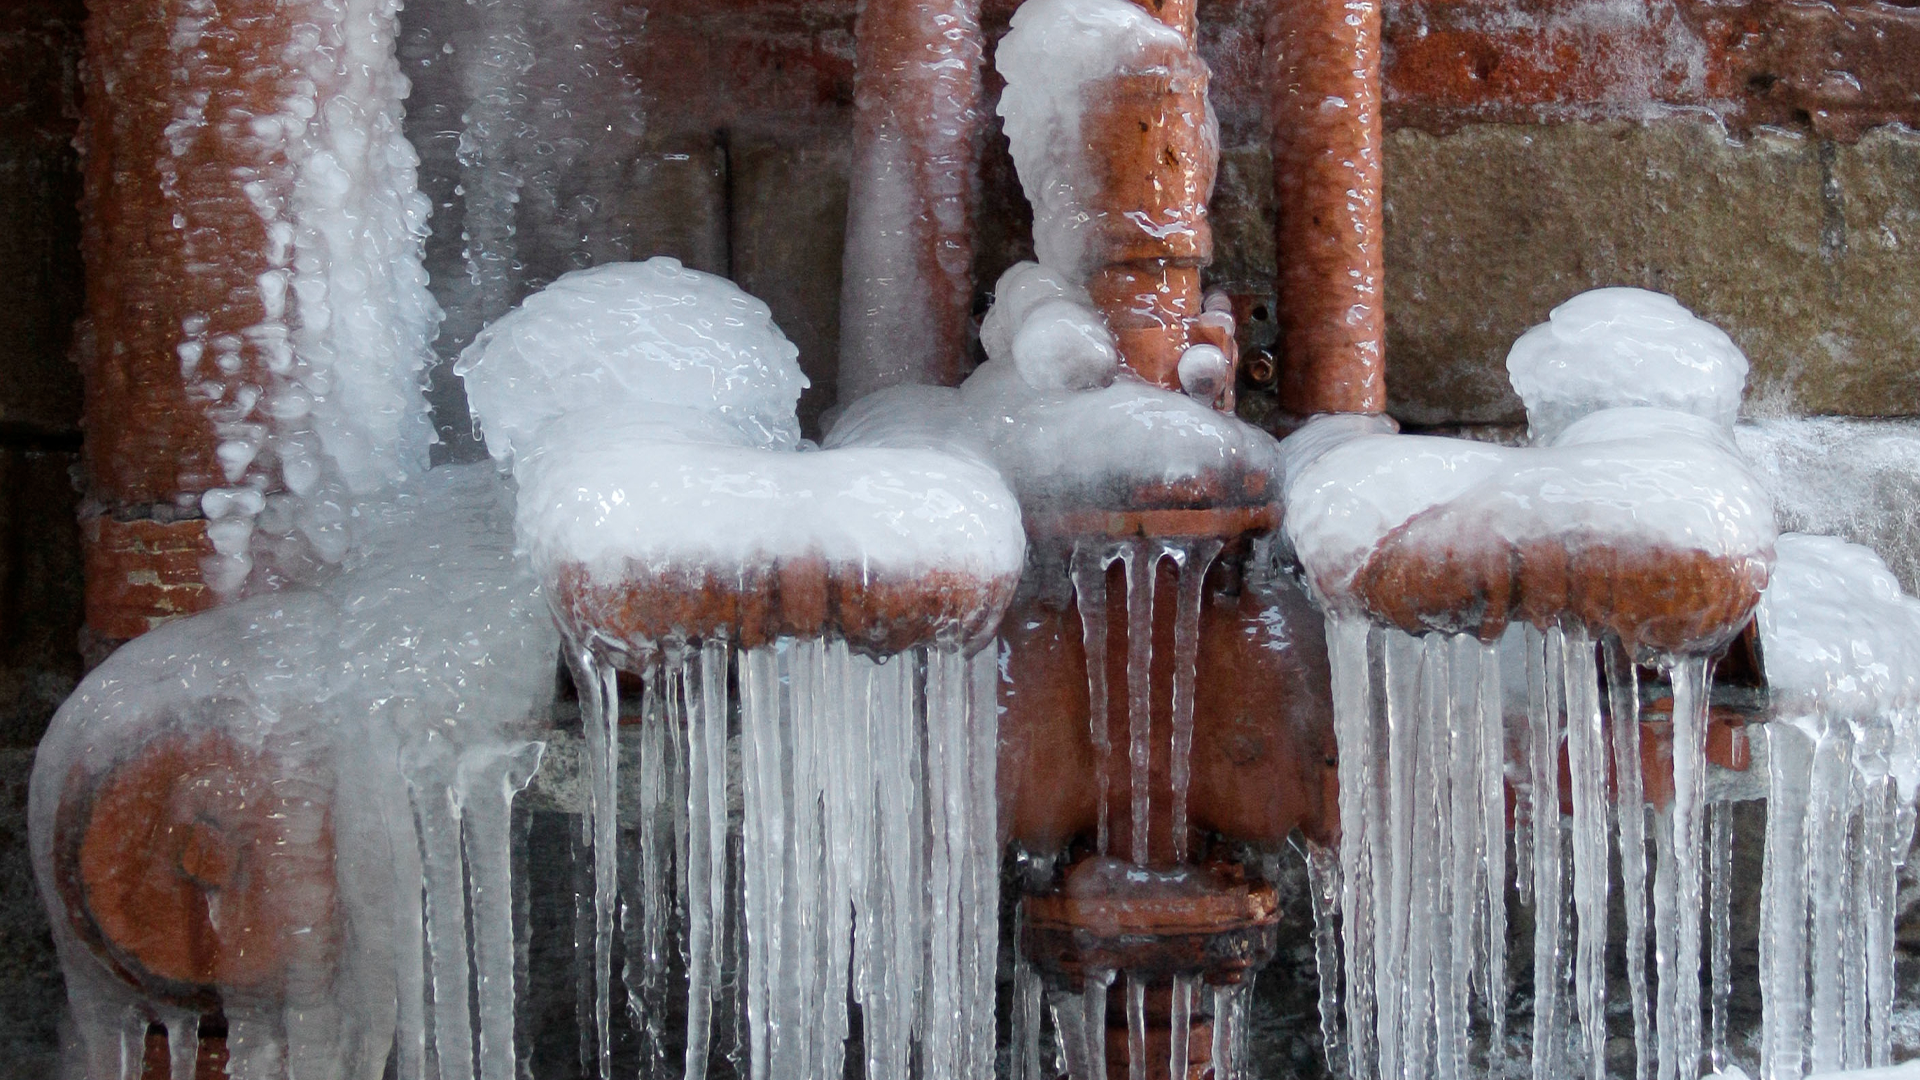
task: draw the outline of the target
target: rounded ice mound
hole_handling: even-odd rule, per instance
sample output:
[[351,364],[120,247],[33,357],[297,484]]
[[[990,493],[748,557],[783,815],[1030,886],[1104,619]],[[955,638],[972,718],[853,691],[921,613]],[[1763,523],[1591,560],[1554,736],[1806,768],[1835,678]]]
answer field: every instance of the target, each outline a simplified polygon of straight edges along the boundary
[[1586,291],[1553,309],[1548,322],[1532,327],[1515,342],[1506,361],[1512,386],[1525,404],[1533,441],[1544,444],[1580,417],[1605,408],[1645,406],[1695,413],[1730,429],[1738,413],[1748,368],[1744,354],[1722,330],[1692,314],[1670,296],[1636,288],[1614,287]]
[[1011,357],[1014,338],[1035,308],[1052,300],[1063,298],[1090,305],[1091,301],[1084,289],[1069,282],[1058,273],[1032,261],[1023,261],[1014,264],[1001,275],[993,288],[993,302],[981,324],[980,335],[982,344],[990,360]]
[[657,257],[644,262],[609,264],[566,274],[487,327],[463,353],[454,370],[465,379],[470,405],[496,460],[531,449],[538,428],[556,418],[592,407],[642,403],[684,407],[723,416],[753,444],[772,449],[793,449],[800,440],[794,405],[808,384],[797,363],[798,349],[778,330],[766,305],[721,277],[687,269],[673,258]]

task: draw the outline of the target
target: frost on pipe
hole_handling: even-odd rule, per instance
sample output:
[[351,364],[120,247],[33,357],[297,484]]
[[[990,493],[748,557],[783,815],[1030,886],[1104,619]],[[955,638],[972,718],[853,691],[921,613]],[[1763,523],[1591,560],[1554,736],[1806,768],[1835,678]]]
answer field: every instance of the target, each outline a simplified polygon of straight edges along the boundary
[[1187,36],[1128,0],[1034,0],[1019,7],[994,59],[1008,83],[998,106],[1022,186],[1034,213],[1034,243],[1039,262],[1069,283],[1086,287],[1109,324],[1129,364],[1150,382],[1176,388],[1178,361],[1202,312],[1199,271],[1212,257],[1212,234],[1206,215],[1218,158],[1218,124],[1205,96],[1210,75]]
[[792,405],[806,382],[765,306],[719,279],[657,259],[569,274],[484,331],[464,356],[460,368],[494,455],[511,459],[520,488],[519,530],[537,568],[554,587],[551,599],[564,627],[583,641],[594,634],[640,657],[665,638],[724,634],[741,645],[838,632],[864,648],[887,653],[943,635],[970,641],[990,629],[1019,572],[1024,552],[1016,503],[991,465],[933,442],[869,449],[844,439],[825,452],[800,452]]
[[[1025,540],[1013,494],[968,435],[904,386],[863,398],[822,451],[800,444],[793,408],[805,380],[765,306],[724,281],[658,258],[567,275],[482,332],[459,364],[492,453],[511,462],[520,496],[516,531],[547,587],[581,699],[589,794],[586,834],[594,863],[585,1044],[605,1077],[613,1068],[612,947],[618,890],[618,669],[643,674],[643,817],[674,811],[674,829],[643,828],[637,906],[654,946],[684,909],[687,947],[686,1075],[704,1076],[715,1038],[714,1008],[722,979],[729,900],[729,687],[738,687],[743,847],[739,918],[746,949],[744,1046],[752,1077],[840,1074],[845,1049],[848,983],[864,1008],[869,1076],[904,1078],[916,1052],[924,1076],[955,1077],[991,1071],[998,878],[993,773],[997,717],[988,707],[993,654],[978,649],[1008,603],[1024,562]],[[650,1054],[660,1061],[666,954],[651,950],[631,971]]]
[[[121,648],[87,678],[58,714],[39,750],[29,801],[35,871],[52,920],[74,1014],[94,1075],[117,1076],[122,1046],[140,1046],[149,1021],[167,1024],[175,1052],[190,1061],[197,1016],[217,1006],[229,1018],[230,1075],[252,1079],[338,1068],[342,1075],[379,1075],[391,1052],[417,1066],[428,1054],[424,969],[438,1001],[464,1001],[470,980],[480,985],[479,1077],[511,1077],[513,969],[505,820],[513,792],[528,779],[541,751],[528,727],[549,696],[556,638],[533,580],[513,558],[509,508],[488,469],[438,469],[355,518],[357,544],[344,571],[321,589],[275,592],[171,623]],[[441,1062],[471,1057],[464,1004],[432,1025]]]
[[[1532,1074],[1601,1076],[1606,1064],[1611,848],[1617,835],[1638,1074],[1695,1075],[1703,1047],[1701,987],[1709,657],[1744,626],[1766,582],[1776,537],[1770,501],[1730,441],[1745,363],[1674,304],[1648,295],[1606,289],[1565,305],[1585,334],[1530,331],[1509,360],[1539,442],[1523,449],[1392,433],[1390,421],[1344,416],[1317,418],[1280,447],[1287,539],[1327,617],[1338,754],[1348,1067],[1352,1076],[1463,1075],[1469,1068],[1472,999],[1492,1021],[1486,1046],[1492,1072],[1505,1052],[1507,788],[1514,792],[1514,883],[1533,912]],[[1672,688],[1671,797],[1647,813],[1614,813],[1614,805],[1644,807],[1638,662],[1662,668]],[[1655,938],[1652,980],[1644,963],[1649,928]],[[1649,876],[1647,839],[1659,853]]]
[[1459,440],[1369,433],[1340,418],[1315,421],[1285,445],[1289,538],[1324,606],[1368,615],[1411,632],[1472,633],[1491,641],[1513,620],[1548,625],[1570,616],[1596,633],[1611,632],[1636,651],[1711,653],[1739,631],[1764,585],[1774,531],[1772,506],[1759,480],[1737,454],[1729,430],[1744,379],[1744,358],[1674,304],[1664,335],[1633,323],[1653,303],[1636,290],[1603,290],[1563,305],[1604,328],[1610,314],[1637,333],[1599,336],[1613,358],[1607,365],[1545,344],[1539,327],[1519,339],[1509,363],[1540,442],[1529,448],[1508,448]]
[[875,390],[902,383],[957,384],[969,365],[969,322],[972,300],[973,221],[982,123],[979,0],[873,0],[861,6],[857,27],[854,162],[850,186],[841,325],[842,349],[839,399],[849,403]]
[[405,82],[392,55],[397,5],[384,0],[221,7],[198,1],[165,13],[136,4],[109,5],[90,34],[89,74],[101,81],[89,95],[87,231],[91,327],[79,356],[88,378],[89,466],[95,497],[119,507],[165,503],[204,513],[212,549],[204,579],[217,591],[322,577],[345,556],[348,507],[423,470],[432,433],[419,387],[439,313],[428,294],[419,256],[428,205],[415,188],[415,153],[400,131]]
[[1920,602],[1906,595],[1874,552],[1831,537],[1788,534],[1779,538],[1773,579],[1757,611],[1775,717],[1768,725],[1768,815],[1761,905],[1762,1075],[1782,1077],[1890,1064],[1896,876],[1910,846],[1920,765],[1915,709],[1920,707]]

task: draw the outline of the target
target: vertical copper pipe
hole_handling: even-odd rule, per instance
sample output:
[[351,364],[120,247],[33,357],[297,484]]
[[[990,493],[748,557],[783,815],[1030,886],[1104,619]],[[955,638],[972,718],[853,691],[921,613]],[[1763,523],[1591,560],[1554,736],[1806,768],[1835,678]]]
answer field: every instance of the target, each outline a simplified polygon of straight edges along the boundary
[[296,27],[271,0],[243,0],[218,5],[137,0],[96,0],[88,6],[81,147],[86,308],[74,355],[84,378],[88,631],[98,639],[129,638],[165,618],[210,606],[216,599],[201,579],[198,560],[213,553],[198,513],[198,495],[225,481],[216,453],[223,425],[265,424],[255,405],[268,373],[255,329],[268,319],[259,284],[271,265],[267,227],[252,201],[272,184],[278,162],[260,150],[254,126],[279,113],[292,71],[275,71]]
[[958,384],[970,367],[972,220],[978,177],[984,47],[979,26],[979,0],[865,0],[858,16],[854,148],[842,291],[838,399],[848,403],[876,390],[902,383]]
[[1325,412],[1379,413],[1385,407],[1380,82],[1380,8],[1377,0],[1275,0],[1267,28],[1268,109],[1274,162],[1279,311],[1284,355],[1279,390],[1283,407],[1299,416]]
[[1101,219],[1086,287],[1115,335],[1121,356],[1143,379],[1170,389],[1179,389],[1178,361],[1193,339],[1191,322],[1202,313],[1201,269],[1212,260],[1212,235],[1206,212],[1217,169],[1218,143],[1207,114],[1208,70],[1193,51],[1196,31],[1194,0],[1134,0],[1163,23],[1181,32],[1186,43],[1184,53],[1154,57],[1152,62],[1112,78],[1105,96],[1082,119],[1082,132],[1095,173],[1094,191],[1088,195]]

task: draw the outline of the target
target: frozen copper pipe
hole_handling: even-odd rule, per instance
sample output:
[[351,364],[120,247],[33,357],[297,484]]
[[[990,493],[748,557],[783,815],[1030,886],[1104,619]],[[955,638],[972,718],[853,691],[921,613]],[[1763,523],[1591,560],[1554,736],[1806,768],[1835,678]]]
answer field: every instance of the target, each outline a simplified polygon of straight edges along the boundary
[[[280,111],[293,71],[277,71],[298,27],[272,0],[237,0],[184,22],[175,8],[134,0],[107,0],[89,5],[81,134],[86,307],[74,355],[84,378],[85,465],[88,499],[99,515],[89,532],[88,626],[98,637],[128,637],[165,617],[209,606],[215,598],[197,580],[182,580],[172,552],[205,546],[204,521],[164,521],[165,514],[222,481],[214,414],[235,425],[257,422],[252,403],[233,400],[244,384],[263,385],[266,373],[258,342],[248,332],[266,319],[258,280],[270,267],[267,227],[248,192],[255,182],[270,181],[284,162],[262,151],[251,124]],[[210,400],[197,372],[216,372],[219,398]]]
[[184,1007],[213,1008],[225,992],[272,1000],[286,993],[296,972],[329,971],[338,948],[330,785],[307,764],[280,760],[271,749],[250,748],[221,733],[156,730],[149,726],[146,741],[99,775],[73,770],[60,790],[53,839],[54,881],[75,937],[110,969],[157,1001]]
[[1184,49],[1150,57],[1136,68],[1108,79],[1083,118],[1081,131],[1093,177],[1088,200],[1098,226],[1093,235],[1087,288],[1115,335],[1121,356],[1143,379],[1176,390],[1181,353],[1195,341],[1191,325],[1204,311],[1200,270],[1212,259],[1212,235],[1206,212],[1217,169],[1217,136],[1207,114],[1208,71],[1192,49],[1192,6],[1184,0],[1142,1],[1142,5],[1187,35]]
[[956,384],[969,372],[972,301],[973,222],[982,122],[980,0],[865,0],[858,18],[854,145],[841,312],[841,361],[838,392],[843,403],[896,384]]
[[665,641],[721,636],[744,647],[758,646],[782,637],[841,636],[857,648],[885,655],[939,639],[975,643],[991,634],[1011,599],[1018,579],[984,579],[949,571],[926,571],[898,579],[875,575],[854,564],[831,564],[823,559],[799,559],[732,573],[690,566],[662,570],[638,567],[614,581],[597,581],[580,563],[562,567],[549,586],[550,602],[562,629],[578,640],[602,640],[637,659]]
[[1458,525],[1443,513],[1413,518],[1380,541],[1353,581],[1370,615],[1413,633],[1472,633],[1487,641],[1495,640],[1512,621],[1548,626],[1570,618],[1597,632],[1613,633],[1632,651],[1711,653],[1728,644],[1748,621],[1768,578],[1768,564],[1760,555],[1717,557],[1701,551],[1651,547],[1628,549],[1597,543],[1571,545],[1555,540],[1516,544],[1486,533],[1448,533]]
[[1268,110],[1275,182],[1275,235],[1283,361],[1279,387],[1282,407],[1298,416],[1335,412],[1379,413],[1385,407],[1380,80],[1380,9],[1377,0],[1276,0],[1267,27]]

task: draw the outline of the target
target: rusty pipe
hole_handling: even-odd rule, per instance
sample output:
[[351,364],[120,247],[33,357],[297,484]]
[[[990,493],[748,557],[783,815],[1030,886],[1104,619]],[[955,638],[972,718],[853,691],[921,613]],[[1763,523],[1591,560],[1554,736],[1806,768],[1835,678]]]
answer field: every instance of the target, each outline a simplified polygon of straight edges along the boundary
[[1088,198],[1095,220],[1086,287],[1114,333],[1122,358],[1142,379],[1170,389],[1179,389],[1178,364],[1184,349],[1198,341],[1193,326],[1203,312],[1201,271],[1212,259],[1212,235],[1207,213],[1219,161],[1217,133],[1207,103],[1209,72],[1194,50],[1195,20],[1192,0],[1134,0],[1161,21],[1183,33],[1182,49],[1152,52],[1142,64],[1114,76],[1093,96],[1081,126],[1093,182]]
[[973,228],[982,122],[982,68],[984,49],[979,23],[979,0],[864,0],[858,17],[853,163],[843,264],[839,401],[847,404],[879,389],[900,384],[956,385],[970,370],[971,343]]
[[1266,32],[1267,103],[1274,172],[1278,311],[1284,357],[1279,385],[1281,406],[1298,417],[1334,412],[1379,413],[1385,408],[1383,268],[1382,135],[1380,76],[1380,8],[1378,0],[1278,0],[1271,6]]

